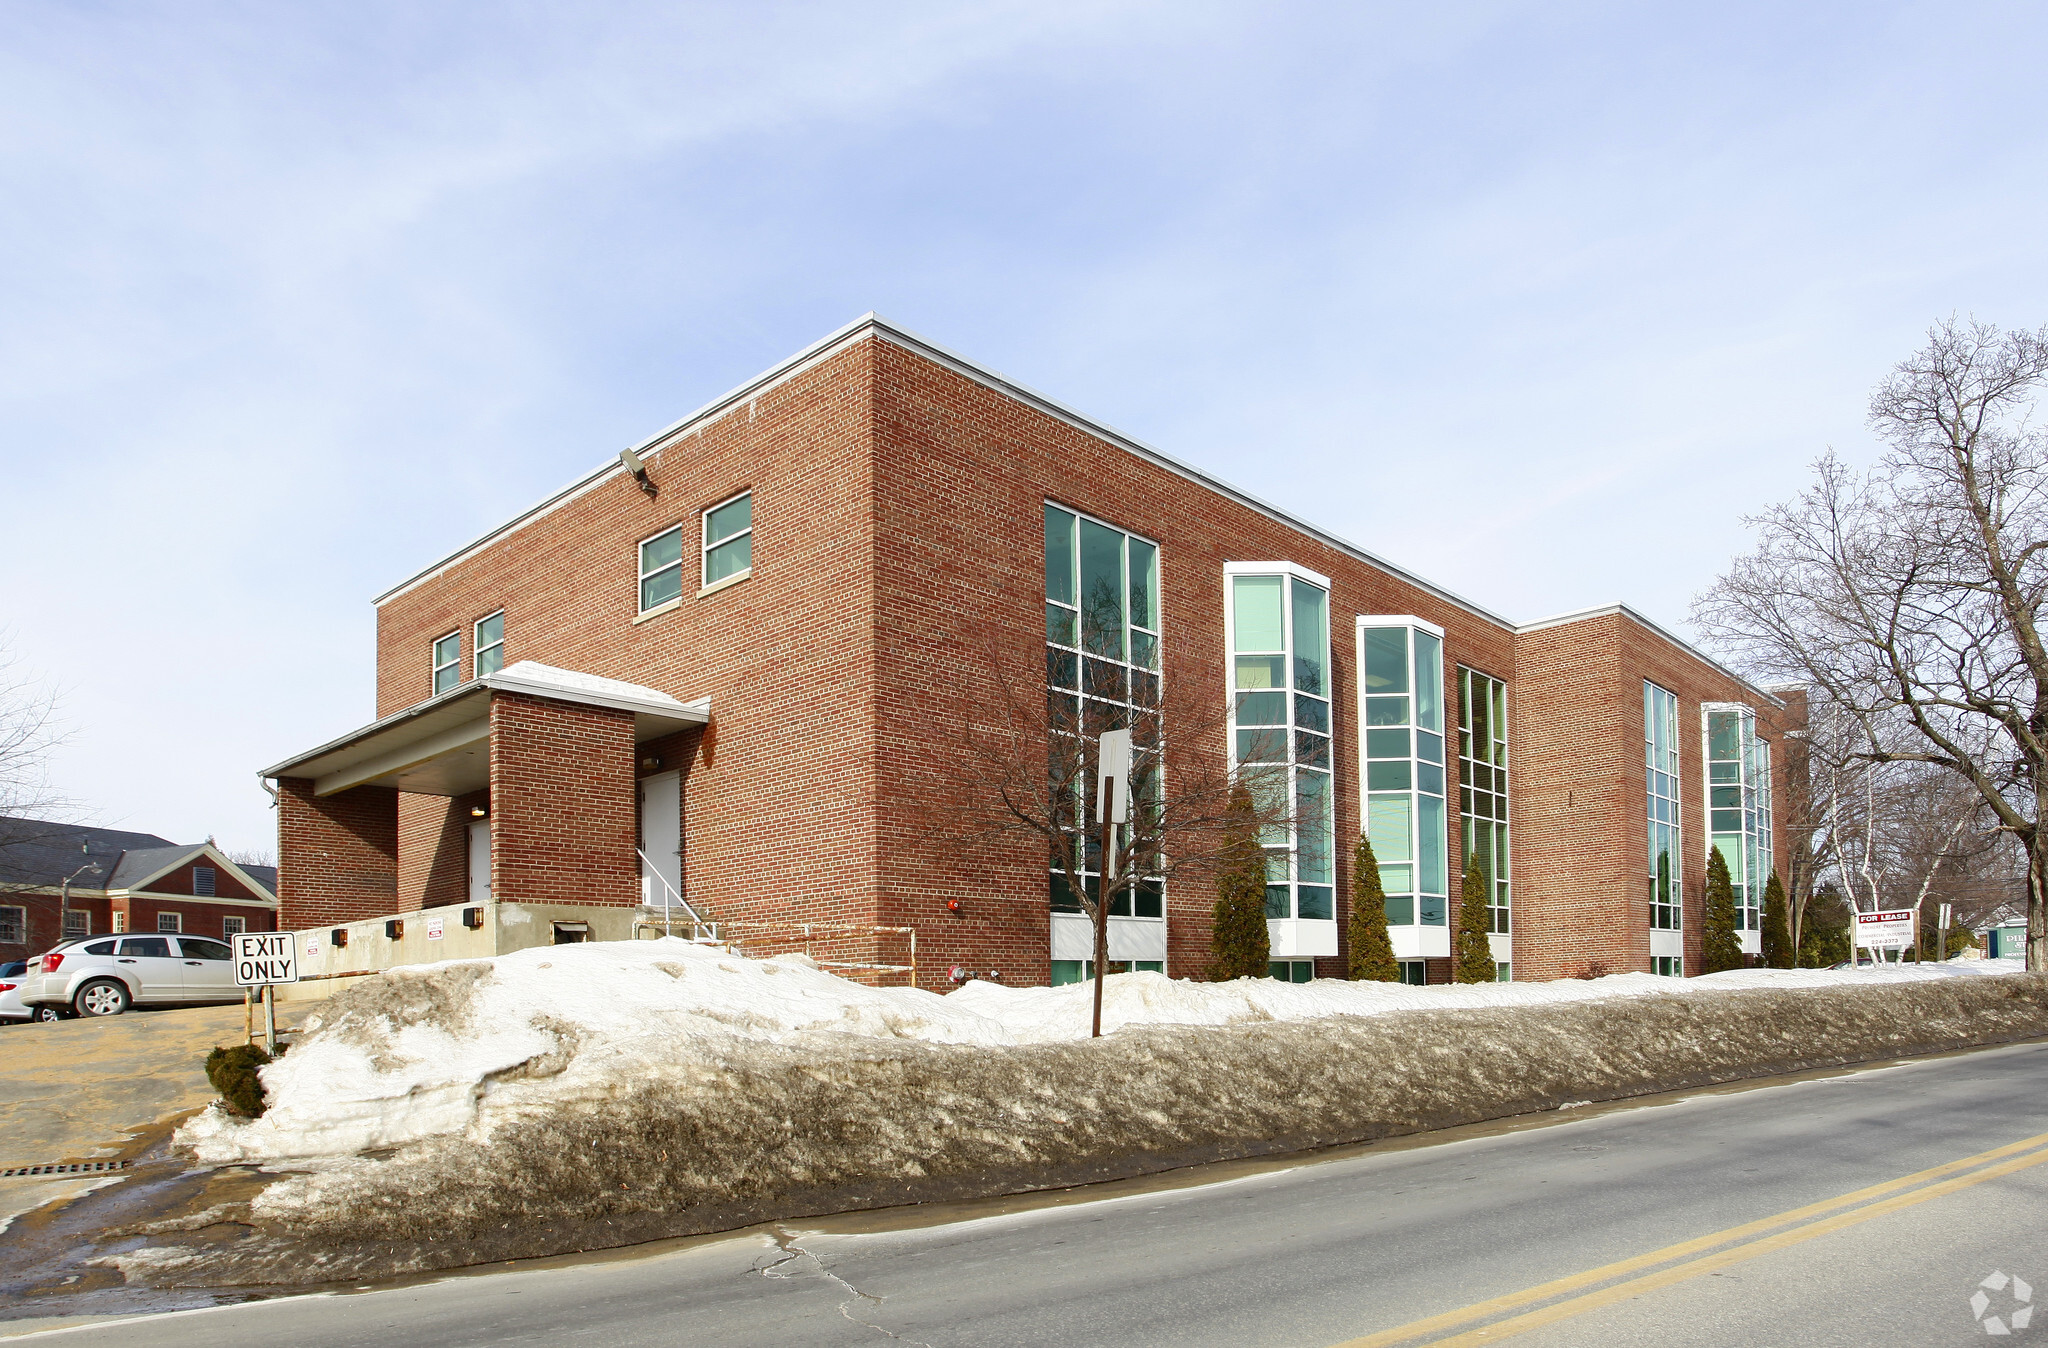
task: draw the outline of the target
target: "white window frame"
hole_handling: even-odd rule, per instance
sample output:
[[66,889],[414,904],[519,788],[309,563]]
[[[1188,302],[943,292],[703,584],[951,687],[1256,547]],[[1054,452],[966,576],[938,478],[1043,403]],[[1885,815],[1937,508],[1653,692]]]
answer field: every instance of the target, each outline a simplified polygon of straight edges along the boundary
[[[457,629],[434,639],[430,646],[430,688],[433,696],[437,696],[458,686],[461,681],[460,669],[461,659],[461,632]],[[443,642],[454,641],[454,654],[449,660],[441,661],[440,652]],[[445,690],[439,685],[442,670],[454,670],[454,678]]]
[[[1388,925],[1397,961],[1450,957],[1463,871],[1462,847],[1455,857],[1449,847],[1449,820],[1462,801],[1455,795],[1450,764],[1457,758],[1457,714],[1454,679],[1448,694],[1438,689],[1440,730],[1425,732],[1418,722],[1418,689],[1413,686],[1416,654],[1413,632],[1423,632],[1439,642],[1438,673],[1457,668],[1442,626],[1412,615],[1358,615],[1354,624],[1354,674],[1359,718],[1357,788],[1361,808],[1360,825],[1370,837],[1372,797],[1398,793],[1370,788],[1370,762],[1396,762],[1400,759],[1371,759],[1370,725],[1368,709],[1366,633],[1369,629],[1407,627],[1411,632],[1408,645],[1410,687],[1407,726],[1409,733],[1409,861],[1414,877],[1411,922]],[[1441,799],[1444,835],[1437,842],[1445,870],[1443,895],[1425,895],[1422,884],[1424,822],[1420,799],[1426,795]],[[1443,742],[1442,763],[1433,763],[1419,755],[1421,733],[1437,734]],[[1422,922],[1423,898],[1441,899],[1446,911],[1443,925]],[[1426,765],[1443,773],[1444,789],[1441,794],[1421,788],[1421,767]]]
[[[496,650],[499,655],[499,669],[503,668],[503,652],[505,643],[503,619],[505,612],[502,608],[477,620],[472,626],[472,676],[478,678],[485,677],[488,672],[481,669],[482,656],[488,650]],[[482,643],[481,626],[495,618],[500,620],[499,634],[496,641],[488,645]]]
[[[643,604],[647,581],[674,568],[680,576],[683,564],[680,536],[685,528],[680,522],[639,540],[636,546],[636,609],[642,615],[663,610],[680,602],[684,594],[679,583],[678,594],[650,606]],[[678,556],[674,562],[666,563],[652,571],[647,570],[645,552],[648,545],[672,534],[678,535]]]
[[243,933],[247,931],[247,918],[239,916],[224,916],[222,920],[222,932],[223,938],[230,938],[234,935]]
[[1700,720],[1701,763],[1705,792],[1704,811],[1705,835],[1710,848],[1718,848],[1717,838],[1725,832],[1714,828],[1714,789],[1731,784],[1713,781],[1714,763],[1730,761],[1714,759],[1711,740],[1712,717],[1716,714],[1737,714],[1740,733],[1754,751],[1753,759],[1737,758],[1742,820],[1740,832],[1741,875],[1730,867],[1735,896],[1738,941],[1745,954],[1760,953],[1764,890],[1775,865],[1770,815],[1773,794],[1770,744],[1760,736],[1758,712],[1747,704],[1730,702],[1702,702]]
[[[182,934],[182,914],[175,912],[159,911],[156,916],[156,923],[155,934],[168,934],[175,935]],[[170,925],[166,926],[167,921]]]
[[[1289,910],[1285,918],[1268,918],[1270,939],[1274,944],[1273,963],[1289,963],[1305,958],[1336,956],[1336,929],[1345,908],[1335,869],[1339,852],[1335,831],[1336,767],[1333,587],[1330,578],[1289,561],[1224,563],[1225,704],[1229,711],[1227,751],[1233,770],[1241,770],[1238,754],[1235,597],[1237,577],[1285,577],[1281,595],[1284,683],[1286,719],[1279,728],[1286,744],[1283,762],[1271,766],[1285,768],[1289,826],[1287,886]],[[1296,707],[1294,681],[1295,638],[1291,586],[1296,579],[1324,593],[1324,690],[1320,697],[1328,705],[1329,727],[1318,732],[1330,741],[1330,759],[1326,769],[1305,768],[1295,762]],[[1298,785],[1300,771],[1319,772],[1327,778],[1331,857],[1332,918],[1301,919],[1300,912]],[[1282,850],[1268,845],[1268,852]]]
[[[1490,937],[1510,938],[1512,933],[1512,888],[1511,865],[1513,838],[1510,816],[1512,812],[1510,790],[1502,789],[1487,792],[1498,797],[1503,814],[1488,819],[1505,835],[1497,850],[1503,874],[1496,875],[1487,898],[1490,929],[1495,912],[1501,913],[1507,929],[1489,932]],[[1472,784],[1464,778],[1466,762],[1487,767],[1501,782],[1511,782],[1510,762],[1493,763],[1490,743],[1486,757],[1465,754],[1466,727],[1460,722],[1455,732],[1459,737],[1459,767],[1461,852],[1469,856],[1472,836],[1476,831],[1465,822],[1479,817],[1463,808]],[[1461,719],[1470,683],[1466,674],[1501,685],[1500,723],[1495,736],[1505,746],[1508,741],[1507,724],[1510,683],[1474,666],[1460,663],[1454,666],[1458,676],[1460,717],[1446,717],[1447,722]],[[1504,966],[1510,961],[1496,960]],[[1489,720],[1494,719],[1489,706]]]
[[10,944],[26,944],[28,940],[28,912],[25,906],[5,905],[0,907],[0,914],[13,914],[17,916],[19,934],[10,940],[5,935],[0,935],[0,941]]
[[128,924],[129,914],[124,911],[114,911],[111,916],[111,922],[112,934],[126,934],[128,930]]
[[751,574],[751,551],[748,566],[714,582],[708,576],[709,558],[713,548],[724,547],[743,537],[750,539],[754,529],[752,513],[749,513],[749,524],[744,528],[713,543],[708,534],[710,516],[717,511],[750,497],[753,492],[750,488],[707,507],[700,513],[700,590],[733,583]]

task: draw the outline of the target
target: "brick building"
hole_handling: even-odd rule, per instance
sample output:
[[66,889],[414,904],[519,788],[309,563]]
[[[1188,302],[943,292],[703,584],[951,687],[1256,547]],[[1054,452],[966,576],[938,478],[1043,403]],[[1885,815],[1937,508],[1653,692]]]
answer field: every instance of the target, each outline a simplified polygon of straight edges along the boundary
[[232,862],[210,842],[179,845],[157,835],[8,817],[0,820],[0,963],[27,958],[72,937],[111,932],[180,932],[217,938],[237,931],[276,931],[275,869]]
[[[1771,759],[1798,712],[1620,604],[1518,625],[870,314],[790,358],[378,598],[377,722],[264,771],[279,786],[282,924],[304,930],[458,908],[479,949],[641,931],[681,903],[748,945],[800,927],[860,934],[848,963],[901,963],[902,928],[915,930],[920,982],[940,987],[953,966],[1029,984],[1082,976],[1086,923],[1050,882],[1042,845],[963,851],[937,824],[956,748],[1017,687],[1088,720],[1159,697],[1162,685],[1212,690],[1232,722],[1176,752],[1270,763],[1292,781],[1294,829],[1270,851],[1269,917],[1280,976],[1338,975],[1352,847],[1362,828],[1374,839],[1405,977],[1446,979],[1464,857],[1478,855],[1491,889],[1495,960],[1516,979],[1632,969],[1680,973],[1699,956],[1707,847],[1732,860],[1752,951],[1764,877],[1785,858]],[[1194,976],[1206,965],[1211,888],[1177,880],[1113,920],[1111,961]]]

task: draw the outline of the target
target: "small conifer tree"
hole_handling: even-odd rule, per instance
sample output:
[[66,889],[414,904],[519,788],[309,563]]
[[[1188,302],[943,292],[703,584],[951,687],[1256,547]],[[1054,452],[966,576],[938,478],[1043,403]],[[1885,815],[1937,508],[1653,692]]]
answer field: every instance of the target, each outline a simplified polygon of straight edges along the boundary
[[1742,967],[1742,957],[1735,927],[1736,917],[1732,881],[1727,865],[1718,848],[1709,848],[1703,933],[1702,972],[1711,973]]
[[1385,898],[1377,861],[1368,838],[1361,834],[1354,858],[1354,900],[1349,921],[1349,977],[1361,981],[1399,981],[1399,970],[1392,951],[1385,911]]
[[1247,787],[1239,784],[1231,794],[1230,815],[1220,853],[1217,892],[1212,925],[1212,977],[1219,981],[1243,977],[1266,977],[1270,971],[1270,945],[1265,912],[1266,856],[1260,841],[1253,800]]
[[1793,968],[1794,958],[1787,917],[1786,897],[1777,872],[1773,870],[1765,889],[1762,919],[1761,941],[1762,963],[1766,968]]
[[1496,982],[1497,974],[1488,937],[1489,919],[1485,878],[1476,856],[1468,859],[1464,877],[1456,946],[1455,981],[1462,983]]
[[1832,882],[1808,899],[1798,947],[1798,968],[1828,968],[1850,959],[1852,947],[1848,937],[1849,907]]

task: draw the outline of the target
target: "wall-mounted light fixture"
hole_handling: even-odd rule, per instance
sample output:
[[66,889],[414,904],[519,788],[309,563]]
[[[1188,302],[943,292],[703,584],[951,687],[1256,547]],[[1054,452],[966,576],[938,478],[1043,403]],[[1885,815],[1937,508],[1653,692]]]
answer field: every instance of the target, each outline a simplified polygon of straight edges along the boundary
[[404,934],[404,922],[400,919],[387,919],[384,926],[387,939],[397,940],[402,938]]
[[621,451],[620,460],[637,481],[643,491],[652,498],[658,496],[658,489],[648,475],[645,463],[631,447]]
[[663,761],[660,756],[651,754],[641,757],[639,765],[642,771],[651,772],[658,771],[663,765]]
[[469,812],[472,818],[482,819],[488,817],[489,811],[487,807],[479,805],[471,807]]
[[348,931],[344,928],[337,928],[330,931],[330,944],[336,948],[345,948],[348,943]]

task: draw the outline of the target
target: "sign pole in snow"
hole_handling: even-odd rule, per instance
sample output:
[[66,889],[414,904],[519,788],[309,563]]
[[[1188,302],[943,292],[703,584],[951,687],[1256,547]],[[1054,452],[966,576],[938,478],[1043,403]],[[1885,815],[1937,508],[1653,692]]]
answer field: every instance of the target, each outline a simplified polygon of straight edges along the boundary
[[1095,973],[1092,1037],[1100,1037],[1104,981],[1107,961],[1107,925],[1111,886],[1116,874],[1116,826],[1129,820],[1131,744],[1129,729],[1104,731],[1099,740],[1097,810],[1102,829],[1101,860],[1096,904],[1094,941]]
[[262,987],[266,1029],[266,1051],[274,1055],[276,1048],[274,985],[298,982],[295,933],[286,932],[236,933],[232,938],[235,981],[246,988]]

